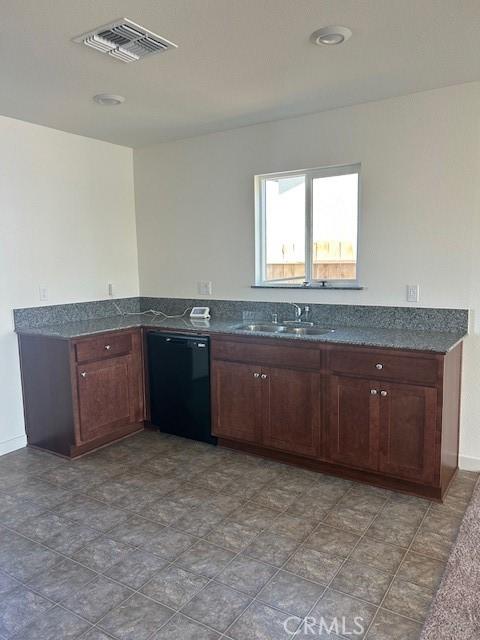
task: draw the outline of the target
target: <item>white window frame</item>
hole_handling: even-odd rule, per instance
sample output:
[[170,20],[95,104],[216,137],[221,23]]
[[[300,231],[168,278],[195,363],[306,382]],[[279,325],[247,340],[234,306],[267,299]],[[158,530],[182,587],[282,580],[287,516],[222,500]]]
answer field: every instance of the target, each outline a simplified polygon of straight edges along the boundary
[[[353,164],[322,167],[310,169],[255,175],[255,285],[267,287],[294,287],[319,288],[335,287],[358,288],[359,244],[358,239],[360,220],[361,166],[359,162]],[[313,216],[312,181],[317,178],[343,175],[357,173],[358,175],[357,230],[356,265],[356,279],[328,280],[313,280]],[[267,179],[305,176],[305,278],[301,277],[288,278],[289,282],[285,279],[277,280],[266,280],[266,236],[265,183]],[[291,280],[298,280],[298,285],[292,284]]]

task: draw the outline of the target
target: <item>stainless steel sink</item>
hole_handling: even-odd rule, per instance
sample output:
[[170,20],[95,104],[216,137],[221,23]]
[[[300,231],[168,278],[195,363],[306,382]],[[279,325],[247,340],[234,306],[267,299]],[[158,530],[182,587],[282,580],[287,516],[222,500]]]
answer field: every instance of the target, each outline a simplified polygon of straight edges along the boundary
[[322,335],[334,332],[334,329],[324,328],[320,327],[316,327],[287,327],[285,333],[295,335]]
[[260,323],[258,324],[247,324],[238,326],[237,329],[246,331],[257,332],[261,332],[276,333],[285,332],[287,329],[287,327],[283,325],[272,323]]
[[313,327],[314,323],[309,321],[293,320],[285,320],[284,319],[283,324],[288,325],[290,328],[291,326],[298,327]]
[[261,323],[257,324],[247,324],[238,326],[237,329],[245,331],[255,332],[276,333],[282,333],[292,335],[322,335],[331,333],[335,330],[329,328],[310,326],[290,326],[272,323]]

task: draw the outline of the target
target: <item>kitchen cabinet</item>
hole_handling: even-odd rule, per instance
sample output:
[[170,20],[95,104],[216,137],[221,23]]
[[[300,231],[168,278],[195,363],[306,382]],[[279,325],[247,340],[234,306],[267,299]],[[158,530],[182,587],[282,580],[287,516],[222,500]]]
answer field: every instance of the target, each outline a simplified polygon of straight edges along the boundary
[[276,368],[262,368],[261,376],[262,390],[262,441],[264,446],[302,455],[316,457],[320,454],[321,383],[320,373],[278,367]]
[[259,338],[226,337],[212,337],[212,362],[214,405],[214,432],[219,438],[219,444],[303,466],[316,470],[441,500],[457,468],[458,448],[461,356],[461,343],[445,354],[313,343],[306,344]]
[[[321,407],[321,377],[319,372],[304,369],[318,366],[319,356],[300,348],[281,346],[271,348],[251,343],[246,350],[240,349],[238,343],[212,341],[213,434],[218,437],[262,445],[266,447],[313,457],[319,456]],[[247,365],[236,360],[253,359],[252,363]],[[266,366],[275,362],[284,366]]]
[[[211,333],[211,369],[212,431],[221,445],[314,470],[440,500],[457,470],[462,346],[460,342],[447,353],[437,353],[324,343],[317,341]],[[74,457],[141,430],[148,421],[145,399],[149,394],[143,359],[145,327],[69,339],[20,333],[19,338],[26,430],[29,444],[67,456]]]
[[268,368],[257,365],[249,365],[214,360],[212,366],[214,397],[213,434],[221,438],[228,438],[310,456],[317,456],[320,439],[320,378],[319,374],[286,368]]
[[[452,374],[456,377],[460,369],[461,349],[442,356],[361,348],[355,349],[331,349],[329,356],[329,367],[332,371],[328,427],[329,459],[342,464],[370,469],[388,476],[431,485],[441,482],[442,464],[442,451],[439,441],[452,445],[452,432],[458,433],[458,414],[452,415],[459,402],[460,377],[456,378],[454,388]],[[445,405],[438,411],[439,400]]]
[[77,382],[80,437],[84,443],[114,432],[119,426],[135,423],[137,419],[136,412],[135,392],[132,388],[132,359],[131,355],[99,361],[77,366]]
[[27,440],[30,445],[41,447],[69,457],[74,457],[142,429],[144,417],[144,388],[142,336],[141,329],[70,340],[31,335],[19,335],[20,352]]
[[375,394],[377,393],[370,381],[342,376],[332,376],[330,382],[330,398],[328,422],[328,458],[338,463],[369,470],[378,470],[378,456],[380,420],[378,399]]
[[253,443],[261,443],[261,395],[260,376],[255,365],[250,365],[220,361],[216,361],[212,367],[213,411],[213,434],[219,437]]
[[437,418],[437,389],[403,384],[383,383],[375,385],[379,391],[376,397],[377,403],[380,407],[379,471],[394,476],[426,483],[430,483],[434,480],[435,462],[435,442]]
[[380,472],[409,480],[416,480],[428,483],[433,480],[434,463],[436,412],[436,390],[427,387],[398,384],[336,376],[331,376],[330,407],[328,425],[329,459],[341,464]]

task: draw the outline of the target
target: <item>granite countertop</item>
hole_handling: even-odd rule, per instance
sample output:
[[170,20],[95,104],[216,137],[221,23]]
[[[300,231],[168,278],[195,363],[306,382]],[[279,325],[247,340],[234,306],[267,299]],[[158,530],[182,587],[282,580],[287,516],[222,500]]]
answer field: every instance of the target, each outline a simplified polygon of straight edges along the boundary
[[163,318],[146,313],[123,315],[30,328],[28,327],[17,328],[17,333],[25,335],[35,335],[68,340],[94,334],[144,326],[166,330],[204,334],[213,334],[217,333],[237,335],[246,335],[284,340],[304,341],[331,344],[340,344],[409,350],[429,351],[435,353],[447,353],[465,337],[466,333],[419,330],[349,327],[331,327],[335,331],[319,335],[306,335],[298,336],[290,334],[258,332],[252,332],[237,328],[245,323],[240,319],[212,319],[208,321],[192,321],[188,318]]

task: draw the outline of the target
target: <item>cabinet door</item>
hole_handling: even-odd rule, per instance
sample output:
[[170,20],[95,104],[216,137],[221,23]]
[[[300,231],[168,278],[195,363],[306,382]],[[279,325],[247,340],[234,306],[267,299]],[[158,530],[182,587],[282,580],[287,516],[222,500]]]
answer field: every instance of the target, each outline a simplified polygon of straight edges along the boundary
[[77,366],[78,403],[81,441],[86,442],[110,434],[118,427],[134,423],[141,419],[139,415],[139,400],[136,392],[137,386],[133,369],[131,356],[118,357]]
[[212,361],[213,434],[221,438],[231,439],[254,443],[259,443],[261,439],[261,398],[260,367],[251,365],[218,361]]
[[268,447],[279,449],[287,452],[314,457],[319,457],[320,439],[321,392],[321,380],[320,375],[316,373],[284,368],[263,368],[261,378],[263,419],[263,444]]
[[380,406],[380,470],[391,475],[411,480],[431,483],[434,477],[435,461],[435,442],[437,407],[437,391],[432,388],[402,384],[381,384],[379,396]]
[[332,376],[330,380],[329,409],[328,436],[329,460],[354,467],[371,470],[378,470],[379,432],[379,402],[377,393],[378,385],[367,380],[357,379],[341,376]]

